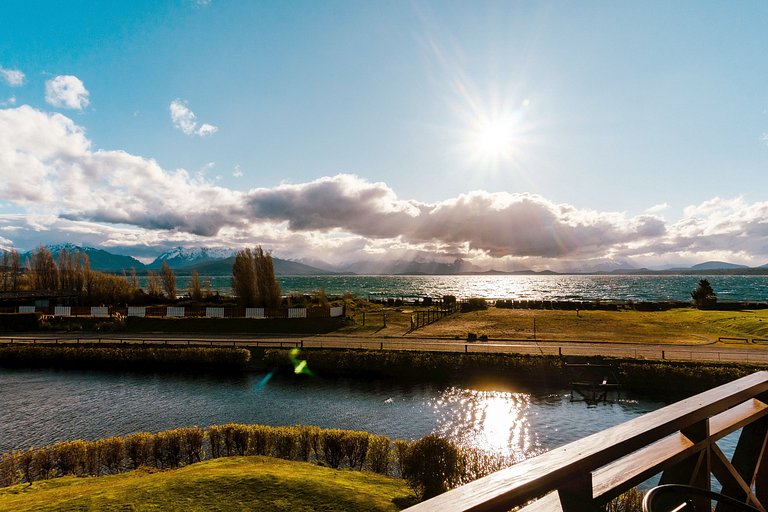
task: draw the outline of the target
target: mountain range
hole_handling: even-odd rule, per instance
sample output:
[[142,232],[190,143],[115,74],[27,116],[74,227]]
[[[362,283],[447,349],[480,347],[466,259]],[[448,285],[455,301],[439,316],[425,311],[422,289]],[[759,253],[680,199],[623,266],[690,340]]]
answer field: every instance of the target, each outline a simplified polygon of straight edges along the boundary
[[[91,268],[98,271],[116,273],[130,272],[133,268],[139,273],[159,270],[162,266],[163,261],[167,261],[170,267],[178,272],[191,272],[195,270],[204,275],[225,275],[231,273],[235,251],[222,248],[194,248],[190,249],[179,247],[170,250],[163,253],[150,263],[146,264],[130,256],[114,254],[104,250],[88,247],[77,246],[73,244],[57,244],[46,246],[57,260],[61,251],[76,252],[88,255]],[[276,275],[313,275],[334,274],[331,271],[314,267],[297,262],[272,257]],[[33,250],[20,254],[21,263],[31,258]]]
[[[231,272],[235,251],[227,248],[175,248],[162,253],[150,263],[146,264],[130,256],[111,253],[102,249],[67,244],[46,245],[56,260],[62,251],[77,251],[88,255],[92,270],[117,273],[130,272],[133,268],[139,273],[159,270],[165,260],[176,272],[190,272],[195,270],[204,275],[225,275]],[[402,259],[382,262],[360,261],[340,266],[332,266],[324,262],[314,262],[317,266],[295,261],[272,257],[276,275],[376,274],[381,275],[445,275],[478,274],[492,275],[507,274],[553,274],[557,272],[547,271],[518,270],[513,272],[483,269],[460,258],[448,263],[418,258],[412,260]],[[720,261],[710,261],[687,267],[676,267],[660,270],[654,270],[633,268],[626,262],[609,261],[603,265],[573,268],[568,273],[635,274],[659,273],[664,274],[676,273],[691,274],[705,272],[715,274],[733,274],[737,273],[756,274],[768,273],[768,263],[757,268]],[[31,257],[33,250],[20,254],[22,263]]]

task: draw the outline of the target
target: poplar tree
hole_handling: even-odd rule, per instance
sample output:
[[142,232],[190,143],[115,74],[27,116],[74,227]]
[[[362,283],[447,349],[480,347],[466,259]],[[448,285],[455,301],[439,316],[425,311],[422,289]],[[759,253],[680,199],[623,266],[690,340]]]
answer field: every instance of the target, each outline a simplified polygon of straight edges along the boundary
[[50,250],[44,246],[40,246],[33,254],[31,263],[34,279],[34,288],[40,290],[47,290],[52,291],[58,289],[59,279],[58,269],[55,262],[52,254]]
[[198,271],[192,271],[191,276],[190,297],[195,301],[203,301],[203,295],[200,282],[200,276]]
[[169,299],[174,300],[176,299],[176,278],[174,272],[171,268],[167,261],[168,260],[163,260],[161,271],[162,284],[166,294]]
[[258,306],[262,307],[275,308],[281,304],[281,288],[275,276],[273,263],[271,255],[258,246],[253,250],[247,248],[236,253],[232,271],[232,287],[237,297],[239,304],[243,307],[253,307]]

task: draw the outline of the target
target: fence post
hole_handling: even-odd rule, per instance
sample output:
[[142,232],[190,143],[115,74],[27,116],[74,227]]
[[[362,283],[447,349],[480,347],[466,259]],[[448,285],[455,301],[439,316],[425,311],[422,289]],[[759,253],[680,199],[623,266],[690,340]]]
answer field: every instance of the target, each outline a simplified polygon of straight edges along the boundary
[[465,353],[468,353],[468,346],[469,345],[465,344],[464,343]]
[[666,351],[662,350],[661,355],[661,359],[664,360],[665,358],[665,352]]

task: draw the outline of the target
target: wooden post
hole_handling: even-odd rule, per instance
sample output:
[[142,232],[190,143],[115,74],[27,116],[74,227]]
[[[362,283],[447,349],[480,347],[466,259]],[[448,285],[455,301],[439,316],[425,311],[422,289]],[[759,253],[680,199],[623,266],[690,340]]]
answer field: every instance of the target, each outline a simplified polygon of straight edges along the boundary
[[563,512],[596,512],[599,510],[593,502],[593,489],[591,472],[585,471],[575,474],[572,480],[562,487],[558,488],[558,494]]

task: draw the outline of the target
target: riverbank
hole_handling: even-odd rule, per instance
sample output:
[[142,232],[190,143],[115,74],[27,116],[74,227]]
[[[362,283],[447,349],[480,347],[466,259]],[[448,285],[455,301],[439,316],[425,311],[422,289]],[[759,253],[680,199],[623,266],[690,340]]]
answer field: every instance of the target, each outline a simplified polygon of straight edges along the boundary
[[[570,386],[569,376],[563,365],[563,359],[557,356],[486,353],[456,353],[413,351],[389,351],[326,349],[259,349],[252,354],[255,364],[261,361],[264,369],[276,369],[285,373],[296,373],[297,364],[302,364],[301,371],[328,377],[403,379],[420,382],[467,382],[482,386],[498,383],[527,387],[566,388]],[[757,371],[766,369],[765,365],[735,363],[713,363],[668,361],[591,356],[580,358],[581,362],[612,366],[619,379],[620,389],[630,392],[662,396],[667,399],[680,398],[703,391]]]
[[160,347],[144,345],[119,345],[109,344],[94,346],[75,344],[11,344],[0,347],[0,367],[36,367],[125,370],[172,371],[246,371],[252,353],[244,348],[224,347],[209,348],[180,346],[176,347]]

